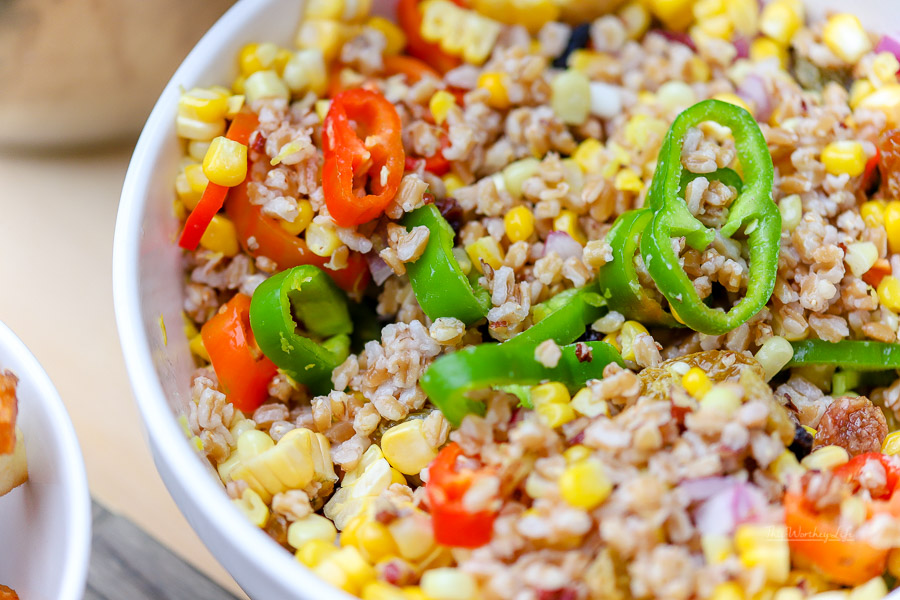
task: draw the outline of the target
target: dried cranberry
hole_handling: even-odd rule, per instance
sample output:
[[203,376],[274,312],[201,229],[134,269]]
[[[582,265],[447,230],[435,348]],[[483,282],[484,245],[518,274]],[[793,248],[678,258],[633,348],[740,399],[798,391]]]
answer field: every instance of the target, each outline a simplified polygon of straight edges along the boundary
[[457,236],[464,222],[464,213],[462,209],[454,198],[449,197],[447,198],[435,200],[434,204],[453,229]]
[[794,453],[797,458],[801,459],[808,455],[812,450],[814,439],[812,435],[803,427],[799,424],[796,424],[794,438],[788,449]]

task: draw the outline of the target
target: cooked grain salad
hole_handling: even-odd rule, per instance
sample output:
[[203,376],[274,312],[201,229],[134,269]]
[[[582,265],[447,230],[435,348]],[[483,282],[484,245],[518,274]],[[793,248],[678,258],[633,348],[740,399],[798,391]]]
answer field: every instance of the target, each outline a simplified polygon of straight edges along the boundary
[[186,155],[175,183],[185,259],[185,323],[196,365],[186,426],[238,508],[319,577],[365,600],[791,599],[880,599],[900,578],[900,319],[900,40],[867,33],[851,13],[810,22],[798,0],[632,0],[399,0],[396,18],[370,15],[369,0],[309,0],[292,49],[261,40],[241,48],[231,86],[185,90],[176,117]]

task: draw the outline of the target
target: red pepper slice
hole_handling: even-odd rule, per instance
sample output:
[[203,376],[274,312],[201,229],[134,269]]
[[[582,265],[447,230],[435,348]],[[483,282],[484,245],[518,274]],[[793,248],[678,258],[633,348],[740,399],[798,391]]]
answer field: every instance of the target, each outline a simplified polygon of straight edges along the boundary
[[472,513],[464,509],[462,502],[463,496],[476,480],[489,474],[488,469],[458,469],[457,460],[462,453],[461,448],[455,443],[451,443],[442,449],[429,467],[429,479],[426,485],[426,490],[430,503],[434,535],[437,542],[443,545],[471,548],[478,547],[490,542],[496,512],[486,510]]
[[[330,214],[336,223],[343,227],[351,227],[379,217],[396,194],[404,171],[405,157],[401,136],[402,123],[394,106],[380,94],[370,90],[357,88],[342,92],[333,99],[323,125],[323,191]],[[364,188],[362,197],[356,193],[360,186]],[[350,121],[356,124],[355,131]]]
[[884,493],[874,498],[870,506],[871,512],[889,512],[900,518],[900,494],[894,494],[900,482],[900,458],[883,454],[878,452],[871,452],[858,455],[834,470],[835,475],[858,487],[860,475],[863,473],[863,469],[871,462],[879,462],[886,474],[886,480]]
[[368,284],[370,275],[366,261],[362,255],[351,251],[346,268],[332,271],[324,266],[328,259],[317,255],[310,251],[304,239],[290,234],[279,225],[275,219],[263,215],[260,207],[250,202],[245,182],[231,189],[225,204],[226,215],[234,224],[242,248],[254,258],[263,256],[275,262],[279,271],[301,265],[310,264],[323,269],[330,275],[337,285],[349,293],[361,292]]
[[277,367],[256,348],[249,320],[250,298],[240,292],[219,309],[218,313],[205,323],[201,329],[202,341],[221,385],[228,399],[237,409],[247,413],[252,412],[262,404],[268,396],[268,384],[277,372]]
[[443,74],[461,64],[461,60],[457,57],[448,54],[442,50],[439,44],[426,41],[421,35],[421,28],[423,17],[418,5],[420,0],[400,0],[397,4],[397,22],[404,31],[407,38],[407,53],[424,61]]
[[397,55],[383,57],[384,72],[386,76],[391,76],[401,74],[406,75],[408,84],[413,84],[419,81],[426,76],[430,76],[438,80],[442,80],[442,75],[422,60],[408,56]]
[[[211,221],[221,208],[224,203],[229,187],[209,182],[197,205],[187,218],[184,229],[179,240],[179,246],[188,250],[195,250]],[[250,136],[259,124],[258,118],[255,114],[248,112],[240,112],[233,119],[226,135],[226,138],[248,146]]]
[[415,171],[418,166],[424,163],[424,169],[438,176],[442,176],[450,171],[451,165],[450,161],[445,158],[443,152],[450,144],[448,135],[442,131],[440,135],[440,146],[436,152],[430,156],[423,158],[419,158],[407,156],[405,164],[406,171]]

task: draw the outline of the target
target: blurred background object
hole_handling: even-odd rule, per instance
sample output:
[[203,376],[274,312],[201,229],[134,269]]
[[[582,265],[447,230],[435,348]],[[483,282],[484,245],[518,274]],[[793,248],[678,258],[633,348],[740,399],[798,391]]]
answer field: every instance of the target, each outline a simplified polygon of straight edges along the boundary
[[160,91],[198,39],[235,0],[0,0],[0,80],[3,84],[0,94],[0,146],[11,148],[59,148],[94,145],[136,138]]

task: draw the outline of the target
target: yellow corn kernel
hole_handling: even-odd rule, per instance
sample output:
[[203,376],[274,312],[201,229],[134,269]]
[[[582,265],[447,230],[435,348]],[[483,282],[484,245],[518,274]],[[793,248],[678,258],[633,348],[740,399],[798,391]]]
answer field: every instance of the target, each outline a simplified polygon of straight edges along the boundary
[[482,64],[491,52],[502,29],[501,24],[474,11],[461,8],[448,0],[430,0],[422,5],[422,23],[420,31],[423,38],[429,41],[439,43],[444,52],[462,57],[465,62],[478,65]]
[[296,549],[300,549],[312,540],[322,540],[333,544],[337,537],[337,531],[333,523],[328,519],[318,514],[312,513],[303,518],[292,523],[288,528],[287,536],[289,544]]
[[406,485],[407,481],[405,477],[401,472],[394,468],[391,468],[391,484],[396,483]]
[[587,76],[579,70],[569,69],[554,77],[551,83],[551,106],[558,117],[565,123],[571,125],[579,125],[584,123],[590,113],[590,82]]
[[716,585],[711,596],[710,595],[711,600],[742,600],[745,598],[742,587],[738,583],[729,581]]
[[632,1],[621,7],[617,12],[625,27],[626,33],[629,39],[636,40],[643,36],[649,27],[651,20],[651,16],[647,8],[638,1]]
[[871,65],[872,74],[877,81],[882,84],[897,83],[897,73],[900,68],[900,62],[895,55],[891,52],[884,51],[877,54]]
[[569,402],[571,398],[567,389],[562,383],[556,382],[550,382],[538,385],[531,388],[530,392],[530,396],[532,403],[535,407],[548,404],[565,404]]
[[457,568],[446,567],[426,571],[422,576],[420,584],[422,591],[429,598],[433,600],[474,600],[479,597],[477,584],[472,576]]
[[742,108],[752,114],[752,109],[744,100],[735,94],[731,93],[721,93],[713,96],[714,99],[729,103]]
[[566,467],[559,479],[560,494],[565,501],[572,506],[586,510],[592,510],[604,502],[610,494],[613,486],[606,474],[602,463],[595,459],[584,459]]
[[692,367],[682,377],[681,383],[687,392],[696,399],[702,399],[712,388],[712,383],[706,373],[698,367]]
[[315,102],[315,109],[316,113],[320,120],[320,121],[324,121],[330,108],[330,100],[324,99],[320,99]]
[[[692,31],[697,30],[710,37],[727,40],[732,37],[734,30],[734,24],[727,14],[712,15],[702,19],[698,19],[695,26],[691,28]],[[695,7],[701,4],[702,0],[695,5]]]
[[211,361],[203,343],[202,338],[199,333],[190,339],[189,343],[189,347],[192,353],[207,362]]
[[885,438],[882,447],[882,453],[884,454],[893,455],[900,454],[900,431],[889,433]]
[[880,600],[888,595],[888,589],[886,584],[884,578],[880,576],[876,576],[866,582],[855,587],[850,593],[849,600]]
[[325,257],[330,257],[342,244],[333,226],[329,224],[323,224],[312,222],[307,226],[306,235],[306,241],[309,248],[312,252],[318,256]]
[[355,532],[355,545],[366,559],[370,562],[374,563],[388,556],[395,555],[398,551],[397,546],[388,528],[383,524],[376,521],[367,520],[358,527]]
[[840,517],[842,522],[856,527],[862,524],[867,519],[867,509],[866,502],[858,496],[846,496],[841,500],[840,507]]
[[526,180],[537,174],[540,167],[540,161],[532,157],[528,157],[511,163],[504,168],[502,172],[502,176],[503,184],[509,194],[515,199],[521,198],[522,194],[522,188]]
[[882,111],[886,116],[887,124],[890,127],[896,127],[900,126],[900,84],[890,84],[882,87],[865,96],[859,103],[859,108]]
[[178,197],[174,204],[176,216],[182,214],[186,208],[189,211],[193,210],[199,202],[203,192],[198,193],[193,190],[184,172],[182,172],[175,178],[175,190]]
[[324,95],[328,82],[328,75],[323,52],[318,48],[305,48],[292,53],[283,70],[283,81],[291,92],[300,96],[310,91],[319,96]]
[[801,465],[810,470],[828,470],[849,462],[849,455],[846,449],[835,445],[829,445],[818,448],[802,459]]
[[421,511],[417,511],[410,515],[392,521],[388,526],[398,547],[399,556],[410,562],[418,562],[434,551],[436,543],[433,536],[430,518]]
[[210,141],[216,137],[224,134],[226,125],[224,118],[218,120],[213,122],[204,121],[194,118],[181,115],[176,116],[176,132],[178,136],[189,140]]
[[886,231],[888,239],[888,244],[891,252],[895,253],[900,251],[900,201],[893,200],[887,203],[883,212],[883,221]]
[[372,16],[366,23],[367,26],[383,33],[387,41],[384,51],[384,55],[397,55],[401,53],[407,44],[407,39],[405,34],[401,28],[391,21],[379,16]]
[[821,161],[824,165],[828,173],[836,175],[845,174],[852,176],[857,176],[863,173],[866,163],[866,155],[861,143],[849,140],[832,142],[825,146],[821,154]]
[[639,176],[630,168],[626,168],[619,171],[616,175],[614,182],[615,189],[621,191],[640,192],[643,188],[643,182]]
[[755,62],[763,61],[774,58],[777,59],[781,67],[785,68],[787,64],[788,55],[786,47],[767,37],[759,37],[750,44],[749,53],[749,58]]
[[442,177],[446,192],[449,196],[457,190],[465,186],[464,182],[459,176],[454,173],[448,173]]
[[361,593],[361,600],[407,600],[407,595],[401,588],[382,581],[372,581],[364,586]]
[[574,395],[570,403],[573,409],[578,413],[592,418],[601,415],[609,416],[610,412],[607,403],[603,400],[596,398],[589,388],[583,388]]
[[588,447],[581,444],[577,444],[564,451],[563,455],[569,465],[570,464],[577,463],[590,457],[592,450]]
[[535,407],[535,411],[546,425],[551,428],[559,427],[575,419],[576,416],[572,407],[568,404],[562,404],[552,403]]
[[273,447],[275,443],[269,435],[264,432],[253,429],[247,431],[240,436],[237,441],[237,451],[242,461],[246,461],[256,457]]
[[504,217],[504,224],[507,237],[513,242],[523,241],[528,239],[534,231],[534,214],[528,207],[520,205],[510,210]]
[[344,43],[352,37],[358,31],[358,27],[333,19],[314,19],[310,18],[303,20],[295,39],[295,44],[299,49],[318,48],[321,52],[326,63],[331,63],[338,55]]
[[732,541],[728,536],[720,534],[707,534],[701,536],[701,548],[705,559],[708,564],[712,565],[721,563],[728,559],[733,553],[734,549]]
[[849,99],[848,101],[851,108],[855,110],[859,106],[863,99],[873,93],[876,89],[872,82],[865,78],[855,80],[851,86]]
[[429,109],[437,125],[442,125],[446,119],[448,113],[456,104],[455,96],[446,90],[439,90],[432,95],[429,104]]
[[[740,408],[741,404],[740,396],[728,385],[723,385],[719,384],[711,387],[700,399],[700,406],[706,409],[715,410],[727,415],[732,415]],[[687,378],[692,369],[682,377]]]
[[773,336],[766,341],[755,355],[756,360],[760,363],[764,370],[765,374],[765,379],[768,381],[783,369],[793,357],[793,349],[789,342],[784,338],[779,336]]
[[328,557],[337,552],[338,548],[333,543],[320,539],[312,539],[295,552],[295,558],[304,565],[310,568],[315,567]]
[[220,136],[213,139],[203,161],[202,169],[208,180],[219,185],[233,187],[243,182],[247,174],[247,157],[248,151],[247,146],[238,142]]
[[396,469],[401,473],[409,475],[416,475],[432,461],[437,455],[437,451],[427,441],[424,429],[424,419],[412,419],[394,426],[389,429],[383,434],[381,446],[385,459]]
[[209,123],[217,123],[226,116],[229,96],[216,91],[200,88],[195,88],[181,94],[178,104],[178,115]]
[[572,155],[572,157],[581,169],[586,173],[594,173],[600,171],[603,151],[603,144],[599,141],[593,138],[588,138],[581,142]]
[[786,231],[792,231],[801,223],[803,211],[802,201],[799,195],[792,194],[779,200],[778,205],[782,218],[782,229]]
[[269,518],[269,509],[258,493],[249,488],[244,490],[240,498],[232,501],[251,522],[258,527],[264,527]]
[[848,244],[845,256],[845,262],[850,268],[851,273],[857,277],[861,277],[870,270],[878,258],[878,250],[873,242],[866,241],[864,242],[856,242]]
[[[209,181],[205,173],[201,164],[191,164],[184,167],[184,173],[187,181],[191,189],[195,194],[202,195],[206,188]],[[188,207],[193,211],[193,206]]]
[[630,320],[624,322],[618,334],[618,342],[622,358],[626,360],[635,360],[634,341],[639,333],[649,334],[648,330],[640,323],[636,321]]
[[782,587],[777,590],[772,597],[771,600],[803,600],[807,597],[799,587]]
[[420,586],[407,586],[403,588],[406,600],[433,600],[424,594]]
[[587,244],[587,239],[578,221],[578,215],[569,209],[565,209],[560,211],[559,215],[553,219],[553,229],[556,231],[563,231],[573,238],[577,242],[582,245]]
[[230,257],[236,256],[240,250],[235,227],[233,223],[225,216],[221,214],[216,214],[212,219],[202,236],[200,241],[200,245],[208,250],[220,253],[225,256]]
[[332,19],[349,22],[353,22],[365,19],[371,10],[372,0],[309,0],[306,4],[304,11],[304,18]]
[[245,87],[246,77],[242,74],[237,75],[232,83],[231,90],[235,95],[243,95],[245,91]]
[[667,28],[678,31],[683,30],[689,25],[693,17],[692,8],[694,0],[643,0],[645,5]]
[[861,57],[872,49],[872,43],[858,18],[854,15],[847,13],[840,13],[830,17],[823,28],[822,37],[825,44],[837,57],[849,64],[856,63]]
[[289,222],[282,219],[278,219],[279,225],[286,231],[292,235],[296,236],[303,232],[311,223],[313,216],[313,210],[310,202],[304,198],[297,201],[298,207],[298,215],[293,221]]
[[780,483],[786,485],[791,478],[800,476],[807,470],[802,466],[794,453],[789,450],[784,450],[773,462],[771,466],[772,473]]
[[894,312],[900,311],[900,279],[892,275],[884,276],[877,287],[877,294],[880,304]]
[[502,110],[508,108],[510,105],[507,89],[508,83],[508,74],[500,72],[483,72],[479,77],[477,81],[477,87],[487,90],[489,96],[486,102],[491,107]]
[[622,347],[619,341],[618,333],[610,333],[605,336],[602,341],[611,345],[621,354]]
[[757,525],[743,524],[738,527],[735,533],[735,546],[742,564],[749,568],[761,566],[766,574],[768,582],[778,584],[784,583],[787,579],[790,571],[790,554],[786,527],[773,525]]
[[776,0],[766,5],[761,13],[759,27],[762,33],[772,39],[783,47],[788,46],[793,36],[803,23],[803,16],[797,12],[796,7],[793,3]]
[[247,77],[258,71],[268,69],[274,65],[279,49],[274,43],[251,43],[247,44],[240,50],[238,58],[241,74]]
[[355,585],[355,589],[358,589],[370,581],[376,579],[376,573],[372,565],[367,562],[358,549],[352,546],[345,546],[329,557],[329,560],[333,561],[346,573],[348,577]]
[[642,114],[639,114],[632,117],[626,124],[624,130],[625,139],[632,148],[639,149],[645,148],[649,144],[652,139],[662,139],[668,128],[665,122],[659,119]]
[[860,214],[865,223],[868,227],[876,227],[883,226],[885,221],[885,210],[887,205],[884,201],[876,200],[871,200],[863,203],[860,207]]
[[493,269],[499,269],[502,264],[504,257],[504,252],[496,240],[489,236],[485,236],[473,242],[465,247],[466,252],[470,258],[473,265],[479,272],[483,272],[481,262],[482,260]]
[[279,75],[275,70],[262,70],[254,73],[248,77],[244,83],[244,93],[246,97],[246,102],[251,103],[261,99],[277,99],[290,100],[290,91],[288,87]]
[[669,81],[660,86],[657,92],[657,100],[662,107],[666,110],[676,112],[680,111],[696,102],[696,95],[692,87],[683,81]]

